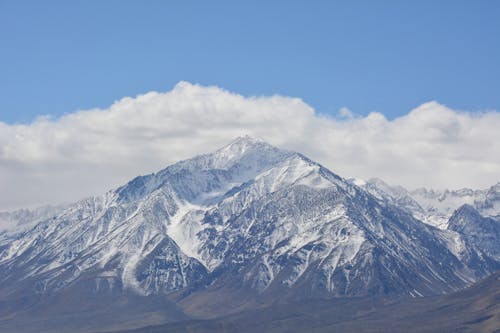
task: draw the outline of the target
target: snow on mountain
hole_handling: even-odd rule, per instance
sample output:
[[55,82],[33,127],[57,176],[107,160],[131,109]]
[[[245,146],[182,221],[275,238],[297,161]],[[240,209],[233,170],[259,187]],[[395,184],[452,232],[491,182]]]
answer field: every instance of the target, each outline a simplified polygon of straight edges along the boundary
[[[242,137],[211,154],[201,155],[172,165],[157,173],[138,177],[121,187],[98,196],[82,200],[54,214],[0,246],[1,291],[10,294],[30,290],[44,294],[88,286],[95,293],[131,291],[142,295],[165,294],[189,289],[192,294],[197,288],[242,286],[258,293],[289,292],[296,289],[320,294],[347,295],[387,294],[415,296],[444,293],[462,288],[497,269],[498,263],[482,250],[473,246],[454,231],[440,230],[422,223],[411,215],[415,210],[425,214],[426,210],[403,189],[367,183],[364,191],[299,153],[282,150],[257,139]],[[484,207],[496,207],[495,191]]]
[[442,229],[446,229],[450,218],[456,209],[466,204],[473,206],[484,216],[500,216],[500,183],[497,184],[486,190],[475,190],[466,188],[458,190],[447,190],[439,191],[422,188],[414,190],[408,190],[400,186],[391,186],[379,179],[371,179],[363,183],[357,183],[361,187],[379,199],[397,206],[409,212],[417,218],[424,222]]
[[[412,197],[411,193],[401,186],[393,186],[389,185],[380,179],[374,178],[367,181],[363,181],[358,179],[351,179],[348,181],[362,188],[373,196],[387,204],[390,204],[398,207],[412,214],[416,218],[425,222],[427,222],[427,213],[425,209],[421,207],[420,203]],[[436,226],[433,222],[428,224]]]
[[435,224],[443,228],[447,226],[448,220],[456,209],[465,204],[474,205],[484,200],[486,191],[467,189],[438,191],[423,189],[418,189],[410,192],[410,194],[420,205],[426,213],[424,221]]
[[469,242],[480,249],[485,253],[495,259],[500,261],[500,220],[489,217],[484,217],[475,209],[472,206],[465,204],[454,212],[449,221],[448,229],[456,232],[462,235]]
[[481,198],[481,200],[475,201],[474,204],[475,208],[479,210],[480,213],[484,216],[500,218],[500,181],[485,192],[484,198]]
[[[197,204],[208,205],[230,189],[292,154],[266,144],[262,141],[246,137],[241,138],[212,154],[199,156],[170,166],[156,174],[138,177],[124,186],[100,196],[82,200],[50,219],[39,224],[9,244],[0,253],[0,265],[6,265],[8,274],[4,275],[3,282],[10,278],[14,282],[20,275],[42,281],[43,289],[60,289],[76,281],[85,271],[92,270],[98,279],[106,280],[109,285],[117,285],[117,281],[124,286],[143,293],[178,290],[203,279],[206,272],[206,268],[195,259],[187,256],[168,234],[172,235],[186,252],[192,255],[189,243],[178,236],[184,234],[186,230],[176,231],[177,220],[185,216],[183,212],[191,216],[185,207]],[[167,258],[160,259],[152,254],[169,252]],[[137,272],[139,267],[147,272]],[[187,237],[194,243],[196,238]]]
[[8,239],[12,238],[21,233],[31,228],[38,223],[57,214],[65,208],[65,206],[61,205],[59,206],[44,206],[32,209],[24,209],[8,212],[0,212],[0,244]]

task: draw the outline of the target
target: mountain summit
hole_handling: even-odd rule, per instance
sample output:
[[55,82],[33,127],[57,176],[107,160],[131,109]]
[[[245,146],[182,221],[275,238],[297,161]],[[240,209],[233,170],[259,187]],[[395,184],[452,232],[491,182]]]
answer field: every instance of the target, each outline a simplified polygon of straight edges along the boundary
[[214,152],[176,163],[154,174],[138,177],[115,190],[77,202],[15,237],[3,239],[0,244],[0,301],[15,303],[19,299],[43,299],[68,295],[83,297],[120,297],[124,295],[149,296],[164,295],[174,303],[194,311],[206,305],[207,294],[221,304],[239,295],[244,299],[272,300],[280,297],[347,296],[387,295],[415,297],[446,293],[463,288],[498,269],[498,257],[476,245],[478,240],[465,237],[458,230],[441,230],[423,223],[393,202],[382,200],[331,172],[319,164],[298,153],[279,149],[260,140],[245,136]]

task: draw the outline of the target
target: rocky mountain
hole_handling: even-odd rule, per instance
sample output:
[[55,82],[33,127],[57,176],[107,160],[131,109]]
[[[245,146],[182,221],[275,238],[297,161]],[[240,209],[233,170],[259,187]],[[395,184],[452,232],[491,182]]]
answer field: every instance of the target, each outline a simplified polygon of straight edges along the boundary
[[[248,300],[270,301],[285,297],[341,297],[382,295],[415,297],[448,293],[465,287],[497,270],[500,262],[496,250],[481,245],[480,235],[468,237],[466,229],[441,230],[418,220],[405,205],[419,207],[411,198],[390,201],[368,188],[355,185],[299,153],[279,149],[257,139],[242,137],[213,153],[178,162],[154,174],[138,177],[118,189],[76,203],[35,224],[32,228],[0,243],[0,304],[17,304],[5,312],[22,311],[25,304],[57,304],[43,299],[67,300],[69,295],[83,299],[102,297],[113,299],[128,295],[147,297],[166,296],[173,307],[180,306],[188,315],[230,310],[237,295]],[[496,197],[493,193],[485,207],[495,207]],[[214,310],[207,310],[211,301]]]
[[4,242],[8,239],[13,238],[17,235],[30,229],[38,223],[48,218],[52,217],[66,208],[63,204],[58,206],[46,206],[30,209],[21,209],[9,212],[0,212],[0,243]]
[[500,221],[490,217],[484,217],[475,209],[472,206],[465,204],[455,211],[449,220],[448,229],[461,234],[466,241],[481,249],[485,253],[496,260],[500,260],[500,246],[499,242],[500,236]]
[[334,332],[353,333],[362,332],[367,333],[390,332],[423,333],[445,332],[450,333],[498,333],[500,329],[500,272],[496,273],[466,289],[450,294],[431,297],[391,300],[364,298],[310,300],[276,304],[220,317],[207,319],[189,319],[175,323],[151,326],[132,330],[117,330],[112,333],[173,333],[242,332],[246,333],[259,332],[287,333],[312,331],[320,333]]
[[408,190],[400,186],[392,186],[379,179],[374,178],[367,181],[363,181],[358,179],[350,179],[350,183],[355,183],[379,199],[391,204],[394,204],[410,213],[419,220],[442,229],[446,229],[450,218],[455,211],[463,205],[469,205],[477,210],[481,215],[491,217],[500,217],[500,182],[486,190],[476,190],[465,188],[458,190],[447,190],[439,191],[430,189],[422,188],[414,190]]

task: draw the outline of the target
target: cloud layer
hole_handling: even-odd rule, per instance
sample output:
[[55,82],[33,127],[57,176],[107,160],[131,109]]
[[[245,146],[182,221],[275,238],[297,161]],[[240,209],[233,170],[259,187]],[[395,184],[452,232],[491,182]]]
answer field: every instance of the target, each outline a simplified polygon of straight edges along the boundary
[[241,135],[247,134],[261,138],[275,145],[302,152],[342,176],[366,178],[379,177],[391,183],[408,187],[457,188],[462,187],[485,188],[500,180],[500,112],[469,113],[453,110],[435,102],[426,103],[397,119],[387,120],[383,114],[374,112],[365,117],[353,115],[347,108],[340,109],[338,118],[319,115],[301,99],[280,96],[260,97],[246,97],[215,87],[207,87],[181,82],[167,93],[152,92],[132,98],[126,97],[106,109],[96,109],[74,112],[54,120],[42,117],[28,125],[11,125],[0,122],[0,210],[71,201],[90,195],[100,193],[123,183],[137,175],[156,171],[171,163],[198,154],[212,151]]

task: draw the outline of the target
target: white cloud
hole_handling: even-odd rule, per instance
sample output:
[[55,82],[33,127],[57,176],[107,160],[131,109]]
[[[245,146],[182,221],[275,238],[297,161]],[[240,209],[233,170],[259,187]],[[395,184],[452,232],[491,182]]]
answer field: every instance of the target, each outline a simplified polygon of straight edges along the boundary
[[500,180],[500,112],[469,113],[452,110],[435,102],[426,103],[397,119],[387,120],[381,113],[372,113],[365,117],[355,116],[347,109],[341,110],[341,120],[316,114],[312,108],[299,99],[279,96],[263,97],[246,97],[215,87],[207,87],[181,82],[171,91],[164,93],[152,92],[132,98],[126,97],[104,110],[97,109],[74,112],[55,120],[43,117],[28,125],[12,125],[0,123],[0,210],[28,206],[71,201],[118,186],[134,176],[159,170],[171,163],[201,153],[212,151],[240,135],[247,134],[262,138],[275,145],[299,151],[318,161],[343,177],[357,176],[362,178],[379,177],[391,183],[414,187],[452,188],[465,187],[484,188]]
[[351,109],[350,111],[347,107],[342,107],[339,111],[339,113],[340,117],[350,119],[354,118],[356,116],[352,113]]

